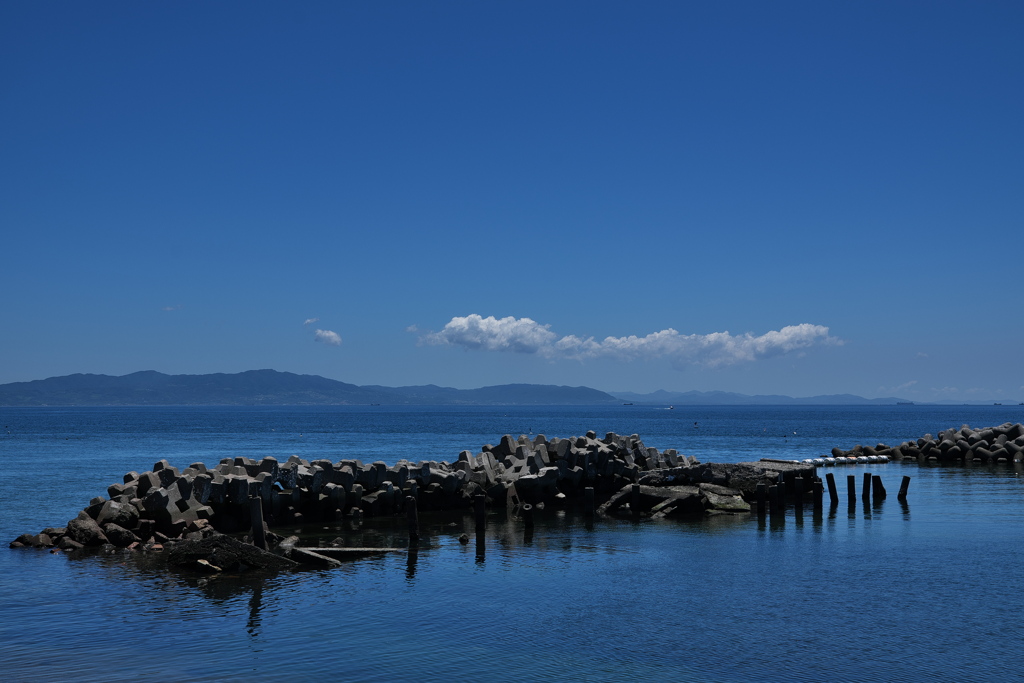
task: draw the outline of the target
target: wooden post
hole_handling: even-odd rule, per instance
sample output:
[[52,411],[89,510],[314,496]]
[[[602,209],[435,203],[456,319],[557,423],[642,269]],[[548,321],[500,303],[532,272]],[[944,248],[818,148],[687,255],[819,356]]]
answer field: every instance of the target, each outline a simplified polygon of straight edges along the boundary
[[786,485],[784,476],[782,472],[779,472],[777,479],[777,490],[778,504],[780,509],[784,510],[786,505]]
[[756,497],[756,506],[758,517],[764,517],[766,513],[766,508],[767,486],[762,482],[756,485],[755,493]]
[[874,475],[872,479],[873,497],[876,502],[886,499],[886,491],[882,482],[880,475]]
[[865,472],[863,476],[862,494],[862,498],[865,502],[870,500],[871,487],[871,483],[872,477],[871,473]]
[[855,504],[856,498],[856,492],[855,475],[847,475],[848,501],[850,505]]
[[252,530],[253,544],[257,547],[263,550],[267,549],[266,537],[263,524],[262,499],[256,495],[249,498],[250,508],[250,513],[252,524]]
[[900,488],[898,494],[898,500],[902,501],[906,500],[910,482],[911,477],[907,476],[903,476]]
[[833,505],[837,505],[839,501],[834,475],[831,471],[826,474],[826,480],[830,496],[830,500]]
[[593,517],[595,513],[595,492],[594,487],[589,486],[584,488],[584,512],[586,517]]
[[406,505],[410,547],[416,546],[419,540],[418,517],[417,502],[415,497],[411,496],[405,497]]
[[804,490],[803,485],[804,481],[802,477],[794,477],[794,502],[796,513],[802,513],[803,507],[803,494]]
[[486,523],[485,519],[486,509],[486,496],[483,494],[476,494],[474,498],[475,520],[475,524],[477,532],[481,532],[485,529]]
[[532,529],[534,526],[534,521],[533,506],[525,502],[521,507],[521,512],[522,518],[527,529]]
[[813,504],[815,510],[821,510],[823,506],[823,484],[820,478],[815,478],[813,485]]
[[773,485],[768,487],[769,503],[769,513],[773,516],[780,512],[780,506],[778,489],[779,490],[778,485]]
[[634,517],[640,515],[640,485],[635,483],[631,485],[630,507],[631,513]]

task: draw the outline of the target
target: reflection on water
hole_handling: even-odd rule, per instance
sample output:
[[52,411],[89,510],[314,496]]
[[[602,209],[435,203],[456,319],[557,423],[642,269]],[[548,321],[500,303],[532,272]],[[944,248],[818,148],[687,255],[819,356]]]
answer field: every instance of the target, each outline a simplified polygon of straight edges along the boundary
[[[536,681],[562,679],[617,680],[994,680],[1013,676],[1024,596],[1013,590],[1023,563],[1024,471],[1020,465],[942,466],[927,463],[872,467],[891,483],[905,473],[913,477],[908,499],[862,500],[863,467],[835,468],[839,504],[769,515],[718,516],[685,522],[589,519],[570,510],[538,512],[533,530],[499,510],[488,517],[485,534],[478,538],[471,514],[423,515],[418,549],[352,561],[335,570],[205,576],[165,569],[157,555],[120,554],[83,557],[2,550],[0,649],[7,680],[276,680],[280,679]],[[8,482],[21,481],[41,463],[66,463],[82,481],[79,491],[63,491],[64,480],[46,467],[37,490],[7,484],[3,524],[11,537],[62,521],[87,499],[145,460],[216,461],[225,454],[322,453],[336,459],[371,441],[386,458],[429,442],[430,453],[446,458],[515,427],[528,412],[535,426],[546,420],[525,410],[517,414],[434,412],[396,414],[395,423],[364,425],[367,413],[276,411],[258,418],[227,412],[206,420],[188,411],[151,411],[142,423],[111,411],[99,413],[91,426],[34,426],[22,449],[4,451]],[[811,455],[860,442],[896,442],[955,424],[945,419],[933,425],[918,411],[888,417],[880,411],[705,411],[700,435],[681,437],[664,416],[610,411],[595,416],[568,409],[549,413],[550,434],[581,433],[589,428],[640,434],[653,446],[734,459]],[[304,545],[409,546],[406,520],[387,518],[298,529]],[[799,441],[756,437],[766,422],[781,427],[799,415]],[[302,425],[305,445],[287,436],[260,436],[271,417],[275,428]],[[853,505],[843,500],[845,475],[855,477]],[[91,435],[72,442],[49,436],[59,430]],[[1004,420],[968,418],[974,424],[997,424]]]
[[[131,610],[106,614],[111,628],[130,629],[125,648],[187,648],[187,643],[207,641],[218,644],[211,652],[199,651],[175,674],[174,679],[340,677],[374,681],[419,678],[544,680],[566,676],[567,667],[582,667],[592,680],[620,680],[624,675],[718,680],[814,679],[827,670],[831,679],[883,680],[941,678],[971,673],[997,677],[998,661],[979,656],[966,640],[945,641],[942,652],[915,640],[915,651],[945,662],[940,667],[927,658],[910,667],[900,665],[906,647],[897,634],[961,628],[985,635],[990,648],[1010,650],[1005,630],[1021,600],[1002,590],[1024,558],[1014,544],[986,549],[995,562],[983,576],[967,571],[971,537],[984,534],[994,520],[979,521],[966,530],[942,507],[950,502],[944,486],[976,476],[976,471],[921,470],[906,504],[892,498],[846,508],[847,525],[839,525],[840,505],[783,514],[718,516],[686,522],[593,519],[553,509],[538,515],[530,534],[521,520],[498,511],[487,518],[486,532],[477,536],[471,514],[422,515],[420,546],[406,552],[353,561],[338,569],[262,575],[201,576],[165,569],[154,555],[110,555],[54,559],[69,573],[64,626],[47,637],[74,643],[71,633],[86,628],[95,613],[91,595],[133,606]],[[408,541],[404,519],[368,520],[299,530],[308,545],[338,541],[349,546],[399,546]],[[27,655],[28,643],[6,630],[6,654],[25,642],[26,652],[10,658],[21,677],[119,678],[105,667],[74,668],[66,656],[44,659]],[[816,651],[818,661],[811,669],[797,663],[805,659],[807,645],[835,633],[878,632],[895,634],[873,643],[871,651],[845,650],[840,658]],[[1020,482],[998,476],[976,482],[991,507],[1020,514]],[[140,662],[132,676],[162,677],[167,672],[155,663]],[[311,641],[337,643],[331,655],[310,645]],[[965,598],[988,606],[984,615],[966,608]],[[940,516],[945,533],[933,537],[927,531]],[[946,591],[949,578],[957,577],[957,592]],[[23,555],[28,563],[41,563],[43,555]],[[463,546],[457,538],[469,533],[472,546]],[[686,633],[685,651],[678,648],[679,633]]]
[[249,617],[246,625],[246,629],[251,636],[256,637],[259,635],[260,621],[260,613],[262,605],[263,581],[257,581],[252,588],[252,593],[249,602]]

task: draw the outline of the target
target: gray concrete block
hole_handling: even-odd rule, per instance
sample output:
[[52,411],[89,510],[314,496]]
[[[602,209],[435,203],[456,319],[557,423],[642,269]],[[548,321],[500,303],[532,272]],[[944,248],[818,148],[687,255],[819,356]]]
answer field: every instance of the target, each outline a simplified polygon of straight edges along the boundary
[[297,485],[297,478],[298,465],[290,461],[280,467],[278,473],[278,480],[284,489],[294,489]]
[[208,473],[203,473],[196,476],[192,481],[193,489],[193,496],[200,504],[206,504],[210,499],[211,488],[213,481],[213,477]]
[[355,473],[350,465],[345,464],[332,470],[332,482],[342,487],[347,491],[351,491],[353,485],[356,482]]
[[159,488],[162,486],[159,475],[151,471],[148,471],[139,476],[137,480],[138,494],[140,497],[144,497],[148,493],[150,489]]
[[113,501],[107,501],[103,506],[96,520],[101,527],[107,524],[115,524],[126,529],[133,529],[137,526],[140,517],[139,512],[133,505],[120,503]]

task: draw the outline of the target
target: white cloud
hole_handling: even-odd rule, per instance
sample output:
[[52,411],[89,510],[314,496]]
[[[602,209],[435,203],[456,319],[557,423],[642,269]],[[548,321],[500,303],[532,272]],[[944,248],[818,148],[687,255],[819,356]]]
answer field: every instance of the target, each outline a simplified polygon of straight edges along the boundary
[[169,312],[170,311],[180,310],[184,307],[183,306],[179,304],[177,305],[171,305],[162,307],[161,310]]
[[313,324],[319,321],[319,318],[313,317],[314,318],[309,318],[305,320],[303,324],[308,326],[309,325]]
[[543,325],[529,318],[507,317],[500,319],[473,314],[463,317],[454,317],[441,331],[422,335],[420,341],[427,344],[460,346],[469,349],[537,354],[545,357],[578,359],[611,358],[627,361],[645,359],[668,358],[677,368],[689,364],[700,364],[713,367],[766,358],[823,344],[842,344],[841,340],[828,336],[828,327],[808,324],[789,326],[757,336],[750,333],[732,336],[729,332],[684,335],[671,328],[643,336],[609,337],[599,340],[569,335],[560,337],[550,330],[550,325]]
[[916,357],[920,359],[925,359],[929,358],[929,354],[922,352],[917,352]]
[[490,316],[484,318],[475,313],[465,317],[455,317],[439,332],[425,334],[420,340],[425,343],[435,345],[454,345],[472,349],[491,351],[508,351],[522,353],[540,353],[548,356],[557,336],[549,330],[547,325],[541,325],[529,318],[517,319],[511,316],[500,319]]
[[320,342],[330,345],[340,346],[342,342],[340,335],[333,331],[317,329],[314,336],[314,340]]

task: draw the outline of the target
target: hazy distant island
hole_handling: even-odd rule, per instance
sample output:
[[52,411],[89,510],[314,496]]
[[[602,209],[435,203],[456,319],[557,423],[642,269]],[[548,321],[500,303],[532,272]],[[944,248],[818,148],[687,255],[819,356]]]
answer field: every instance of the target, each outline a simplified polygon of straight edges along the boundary
[[0,406],[135,406],[158,405],[223,405],[246,406],[273,405],[699,405],[844,405],[913,404],[896,397],[871,399],[845,394],[795,398],[778,395],[748,395],[726,392],[656,392],[644,394],[628,392],[605,392],[593,388],[529,384],[511,384],[469,389],[458,389],[433,385],[396,387],[360,386],[313,375],[303,375],[267,369],[228,374],[169,375],[154,371],[143,371],[121,376],[78,374],[0,385]]
[[313,375],[303,375],[266,369],[231,374],[169,375],[154,371],[143,371],[121,376],[79,374],[0,385],[0,406],[134,406],[157,405],[230,405],[242,406],[279,405],[488,405],[513,404],[538,405],[596,405],[622,403],[618,399],[604,392],[585,387],[513,384],[465,390],[431,385],[398,387],[360,386]]

